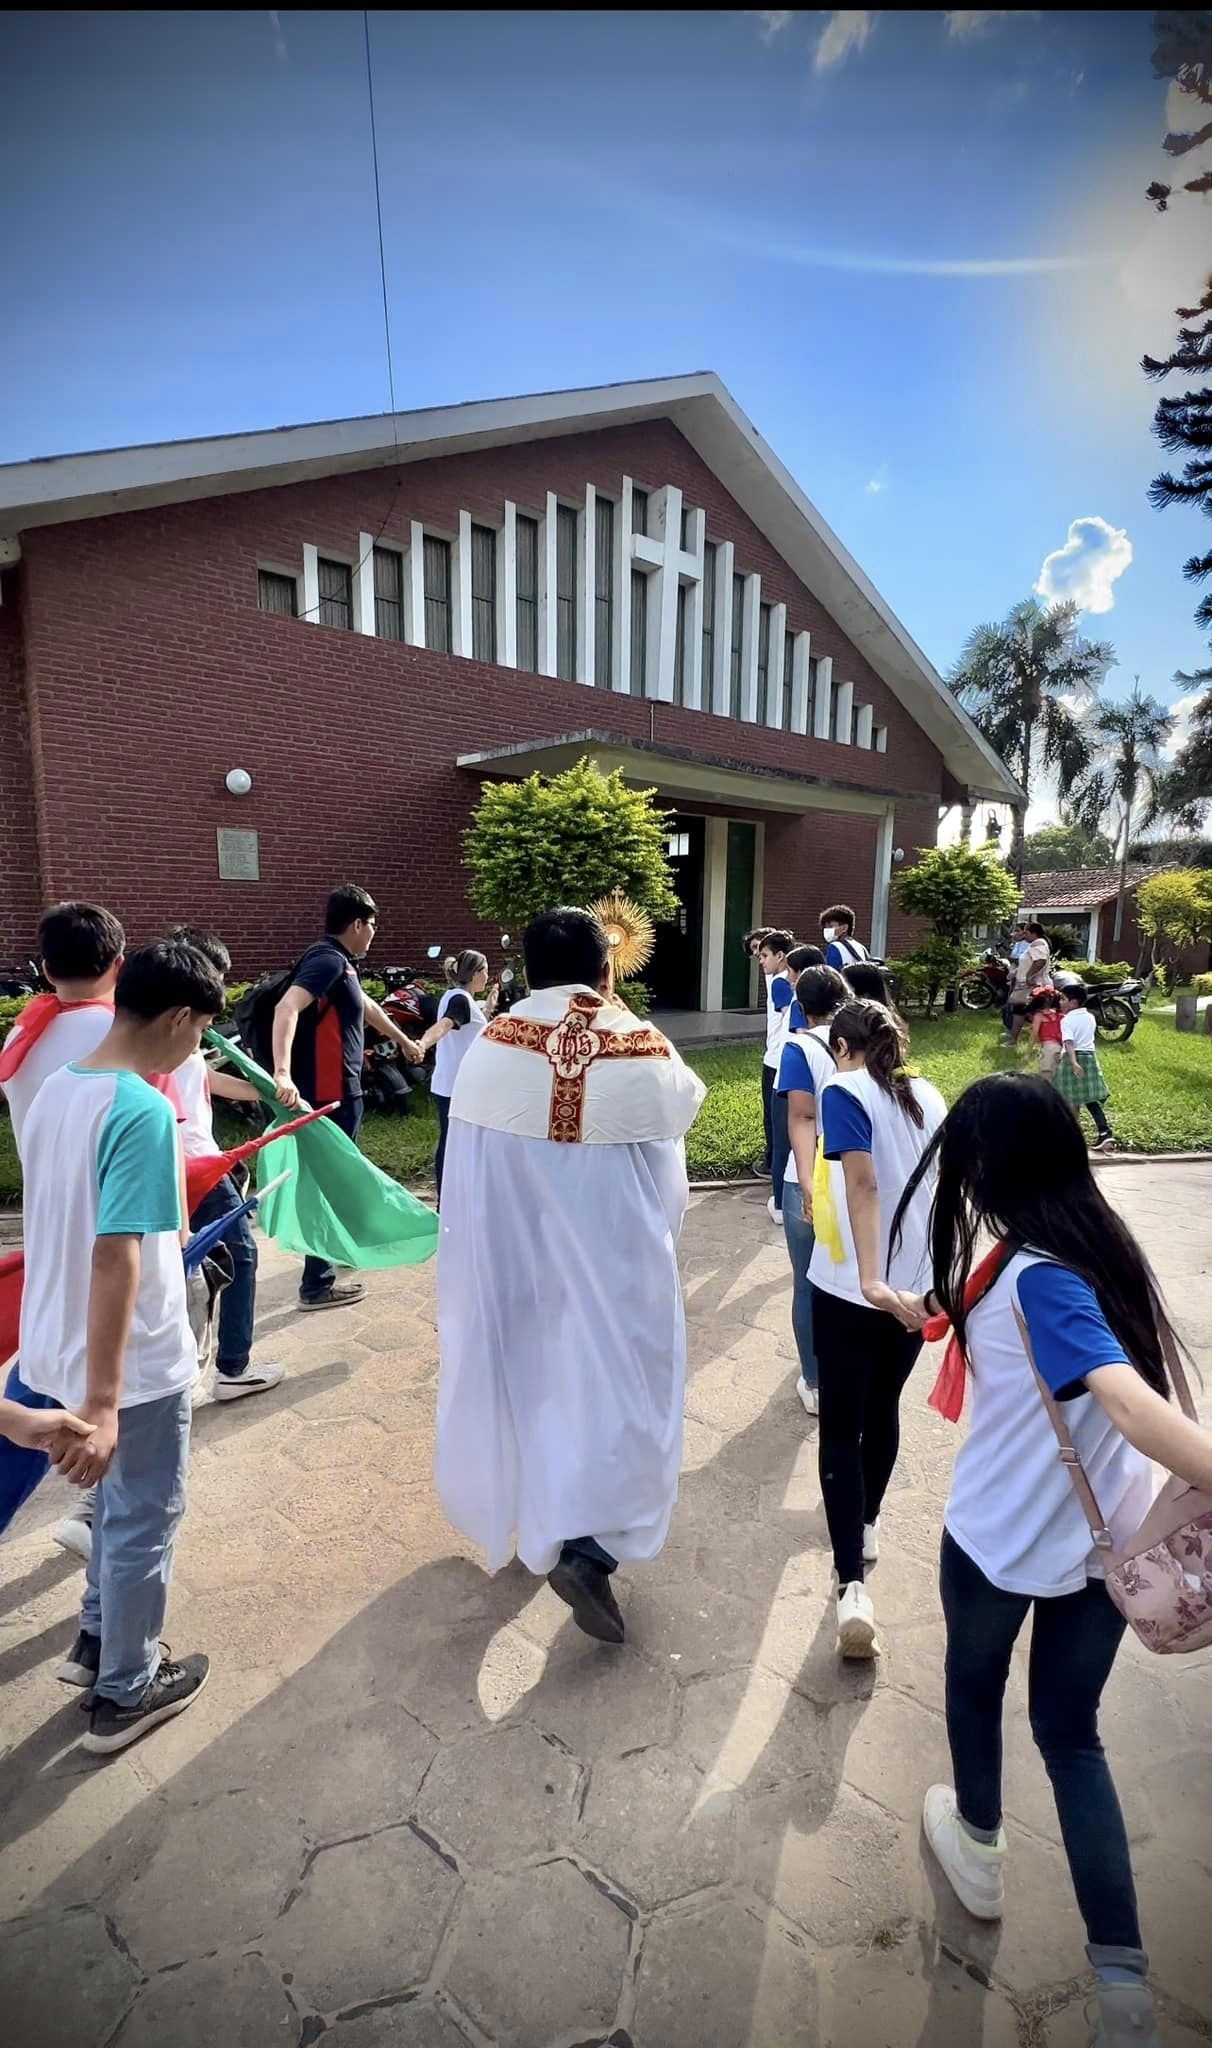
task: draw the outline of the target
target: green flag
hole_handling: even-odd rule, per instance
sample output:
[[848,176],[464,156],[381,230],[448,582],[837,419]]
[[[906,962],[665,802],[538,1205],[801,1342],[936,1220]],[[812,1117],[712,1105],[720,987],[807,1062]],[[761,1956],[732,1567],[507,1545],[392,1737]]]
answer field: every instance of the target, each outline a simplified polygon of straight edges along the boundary
[[[285,1250],[356,1268],[386,1268],[423,1262],[435,1252],[439,1226],[437,1215],[362,1155],[351,1139],[331,1121],[322,1117],[294,1134],[266,1146],[257,1158],[258,1187],[262,1188],[288,1168],[290,1177],[261,1203],[257,1217],[265,1234]],[[278,1104],[272,1079],[240,1048],[212,1028],[205,1038],[257,1091],[279,1122],[287,1122],[296,1113]]]

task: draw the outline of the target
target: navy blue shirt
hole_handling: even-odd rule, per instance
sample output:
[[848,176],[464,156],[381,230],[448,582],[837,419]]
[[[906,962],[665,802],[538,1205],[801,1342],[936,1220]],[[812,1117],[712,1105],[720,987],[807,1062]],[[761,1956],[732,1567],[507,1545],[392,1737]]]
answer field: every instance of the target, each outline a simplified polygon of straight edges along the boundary
[[303,1097],[314,1106],[361,1097],[365,1036],[363,995],[354,958],[339,940],[327,936],[307,949],[293,972],[292,982],[316,998],[299,1016],[292,1055],[292,1076]]

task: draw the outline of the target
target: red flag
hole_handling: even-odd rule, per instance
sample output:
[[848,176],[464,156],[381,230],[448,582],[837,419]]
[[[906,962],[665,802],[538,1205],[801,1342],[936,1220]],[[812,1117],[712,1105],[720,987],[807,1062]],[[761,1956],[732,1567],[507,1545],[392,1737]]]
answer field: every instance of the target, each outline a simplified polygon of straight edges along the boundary
[[[326,1114],[337,1105],[332,1104],[310,1111],[287,1122],[274,1125],[262,1135],[219,1155],[187,1161],[186,1169],[187,1203],[191,1213],[234,1164],[256,1154],[265,1146]],[[24,1251],[19,1249],[0,1257],[0,1363],[5,1363],[18,1352],[21,1305],[24,1275]]]
[[255,1155],[264,1147],[329,1113],[339,1105],[331,1103],[311,1110],[289,1121],[275,1124],[259,1136],[220,1154],[189,1159],[186,1163],[186,1197],[190,1215],[234,1165]]

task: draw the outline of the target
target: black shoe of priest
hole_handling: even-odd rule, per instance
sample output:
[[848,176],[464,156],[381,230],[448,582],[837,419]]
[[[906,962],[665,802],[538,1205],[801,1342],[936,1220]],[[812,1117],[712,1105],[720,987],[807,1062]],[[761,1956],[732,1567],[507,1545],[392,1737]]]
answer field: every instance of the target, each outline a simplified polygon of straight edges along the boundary
[[574,1554],[563,1556],[548,1576],[548,1582],[557,1596],[571,1608],[575,1624],[586,1634],[599,1641],[617,1645],[624,1641],[624,1622],[610,1584],[610,1574],[586,1558]]

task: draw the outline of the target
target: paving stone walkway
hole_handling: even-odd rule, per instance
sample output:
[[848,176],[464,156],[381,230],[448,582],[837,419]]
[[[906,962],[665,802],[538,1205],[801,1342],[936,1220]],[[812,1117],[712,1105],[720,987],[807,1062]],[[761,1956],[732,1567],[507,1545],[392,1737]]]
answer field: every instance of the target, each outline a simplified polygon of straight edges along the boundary
[[[969,1921],[922,1858],[917,1821],[924,1787],[946,1771],[935,1555],[954,1434],[924,1406],[933,1370],[924,1362],[906,1395],[906,1441],[872,1584],[887,1653],[875,1668],[840,1668],[835,1658],[814,1430],[794,1400],[786,1255],[755,1191],[697,1196],[683,1246],[691,1334],[685,1483],[669,1546],[655,1566],[619,1575],[629,1641],[617,1652],[580,1637],[551,1593],[516,1566],[489,1580],[444,1522],[429,1482],[437,1357],[431,1271],[372,1278],[365,1308],[328,1319],[296,1316],[291,1262],[266,1256],[259,1344],[291,1368],[280,1391],[233,1407],[200,1409],[168,1634],[177,1650],[208,1649],[214,1676],[196,1709],[116,1760],[95,1764],[77,1747],[83,1719],[52,1673],[73,1632],[80,1571],[48,1542],[67,1491],[56,1480],[34,1498],[0,1556],[0,2036],[12,2048],[304,2048],[574,2048],[1080,2048],[1083,1944],[1045,1778],[1027,1732],[1020,1658],[1007,1711],[1008,1901],[1000,1930]],[[1148,1940],[1172,2048],[1212,2038],[1212,1654],[1165,1661],[1127,1647],[1111,1683],[1104,1722],[1134,1846]],[[1212,1166],[1107,1167],[1103,1184],[1144,1238],[1212,1387]]]

